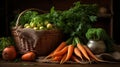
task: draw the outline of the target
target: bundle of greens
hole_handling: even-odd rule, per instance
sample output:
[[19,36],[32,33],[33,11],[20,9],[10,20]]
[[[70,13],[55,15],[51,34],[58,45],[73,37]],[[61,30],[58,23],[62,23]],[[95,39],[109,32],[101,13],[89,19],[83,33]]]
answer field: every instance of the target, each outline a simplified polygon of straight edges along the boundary
[[96,21],[97,17],[97,5],[95,4],[80,4],[80,2],[76,2],[75,1],[74,6],[67,10],[62,11],[58,11],[54,9],[54,7],[52,8],[50,12],[47,16],[47,17],[50,22],[54,22],[52,23],[56,25],[55,26],[63,31],[63,33],[68,34],[68,36],[79,36],[77,37],[82,38],[81,41],[84,37],[85,39],[85,34],[88,29],[92,27],[92,23]]
[[105,40],[108,36],[105,30],[101,28],[89,28],[87,32],[86,33],[86,38],[89,40]]

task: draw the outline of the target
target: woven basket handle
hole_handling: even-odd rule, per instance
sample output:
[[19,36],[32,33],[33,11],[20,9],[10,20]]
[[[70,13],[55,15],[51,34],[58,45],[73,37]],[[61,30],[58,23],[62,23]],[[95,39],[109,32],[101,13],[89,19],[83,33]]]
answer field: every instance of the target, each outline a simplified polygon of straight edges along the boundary
[[20,26],[19,25],[19,21],[21,16],[26,12],[30,10],[38,11],[38,12],[42,13],[46,13],[46,11],[40,10],[36,8],[29,8],[31,9],[27,9],[21,12],[18,16],[16,23],[16,27]]

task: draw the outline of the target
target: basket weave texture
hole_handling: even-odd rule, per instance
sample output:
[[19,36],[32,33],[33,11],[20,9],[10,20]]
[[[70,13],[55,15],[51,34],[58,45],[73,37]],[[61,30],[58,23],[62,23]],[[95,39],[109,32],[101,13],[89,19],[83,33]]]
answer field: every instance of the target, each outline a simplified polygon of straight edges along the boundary
[[39,56],[42,56],[47,55],[55,49],[62,41],[63,34],[61,33],[62,32],[56,29],[50,30],[36,30],[28,28],[21,28],[19,24],[19,20],[20,18],[26,11],[31,10],[37,10],[35,9],[28,9],[20,13],[18,17],[16,22],[16,26],[14,28],[13,26],[12,33],[12,34],[14,38],[16,45],[16,47],[19,53],[21,54],[25,54],[26,52],[33,51]]

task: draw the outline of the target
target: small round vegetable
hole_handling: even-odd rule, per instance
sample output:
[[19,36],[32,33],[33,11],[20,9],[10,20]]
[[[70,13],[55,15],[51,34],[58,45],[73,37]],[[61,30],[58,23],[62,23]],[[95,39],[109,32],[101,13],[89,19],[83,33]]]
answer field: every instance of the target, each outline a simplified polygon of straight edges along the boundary
[[33,27],[34,30],[38,30],[38,28],[37,27]]
[[26,26],[25,28],[32,28],[30,26]]
[[24,25],[25,28],[30,25],[27,23]]
[[47,25],[47,29],[52,29],[53,25],[52,27],[52,24],[48,23]]
[[35,59],[36,55],[34,52],[27,52],[26,54],[22,55],[21,59],[25,61],[33,61]]
[[44,28],[45,27],[41,26],[40,25],[39,30],[43,30]]
[[7,47],[3,50],[2,55],[3,59],[6,60],[14,60],[16,58],[17,54],[17,53],[14,46],[10,46],[8,47]]
[[31,21],[30,25],[32,28],[36,27],[36,24],[32,22]]

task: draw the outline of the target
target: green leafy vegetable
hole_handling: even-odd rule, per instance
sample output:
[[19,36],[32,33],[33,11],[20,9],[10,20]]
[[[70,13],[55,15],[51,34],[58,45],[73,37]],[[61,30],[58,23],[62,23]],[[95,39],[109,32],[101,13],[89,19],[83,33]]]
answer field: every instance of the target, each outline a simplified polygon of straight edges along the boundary
[[37,16],[38,14],[38,12],[34,11],[29,11],[25,12],[25,14],[22,14],[24,15],[20,17],[20,22],[19,20],[20,24],[20,25],[24,25],[26,23],[30,23],[31,19]]
[[68,36],[79,36],[77,37],[82,38],[81,41],[84,37],[85,39],[85,34],[88,29],[92,27],[92,23],[96,21],[97,17],[96,15],[97,13],[97,5],[95,4],[80,4],[80,2],[76,2],[75,4],[74,2],[74,6],[67,10],[62,11],[58,11],[54,9],[56,8],[52,7],[50,12],[47,16],[47,17],[49,20],[51,22],[58,28],[64,32],[62,33],[68,34]]
[[105,30],[101,28],[89,28],[87,32],[86,33],[86,37],[89,41],[91,39],[94,40],[105,40],[108,36]]
[[108,52],[113,51],[112,46],[113,48],[113,41],[106,32],[103,28],[89,28],[87,32],[86,33],[86,37],[88,40],[92,40],[90,39],[95,40],[101,40],[105,42],[107,48],[106,51]]
[[[38,15],[39,13],[37,11],[33,11],[29,10],[23,14],[20,18],[19,23],[19,25],[24,25],[26,23],[30,23],[31,19]],[[14,21],[11,22],[11,26],[15,26],[16,22],[16,21],[18,18],[15,18]],[[16,16],[18,17],[18,15]]]

